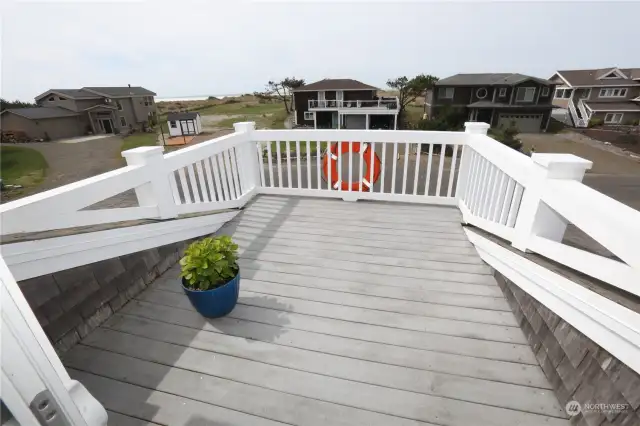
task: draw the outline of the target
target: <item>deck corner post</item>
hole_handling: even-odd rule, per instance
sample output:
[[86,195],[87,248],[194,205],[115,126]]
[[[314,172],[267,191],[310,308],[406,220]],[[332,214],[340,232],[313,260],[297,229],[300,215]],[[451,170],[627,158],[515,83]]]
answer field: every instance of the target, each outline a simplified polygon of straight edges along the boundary
[[465,133],[476,134],[487,135],[487,133],[490,127],[490,125],[486,123],[482,122],[465,122],[464,125],[465,129]]
[[157,146],[152,147],[140,147],[122,152],[122,155],[126,160],[129,166],[135,165],[144,166],[150,181],[135,188],[136,196],[140,207],[157,207],[158,211],[158,217],[161,219],[168,219],[177,217],[177,210],[169,180],[169,174],[171,171],[166,170],[163,152],[163,147]]
[[525,252],[532,237],[542,237],[557,242],[562,242],[568,222],[546,204],[542,200],[545,191],[553,191],[553,180],[573,180],[581,182],[586,171],[592,167],[592,162],[571,154],[533,154],[531,158],[533,162],[529,181],[525,188],[514,228],[515,233],[512,242],[512,247]]
[[247,142],[237,147],[238,155],[238,166],[241,182],[241,190],[243,194],[248,192],[259,186],[259,168],[262,165],[258,162],[256,153],[258,148],[256,144],[260,143],[253,140],[253,133],[256,129],[256,122],[239,122],[234,124],[235,133],[245,134]]

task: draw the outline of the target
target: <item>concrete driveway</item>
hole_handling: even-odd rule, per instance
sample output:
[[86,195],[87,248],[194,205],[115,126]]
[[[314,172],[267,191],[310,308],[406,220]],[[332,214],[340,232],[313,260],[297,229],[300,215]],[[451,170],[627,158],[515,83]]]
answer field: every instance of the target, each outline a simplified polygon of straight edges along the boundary
[[524,144],[524,149],[527,153],[533,145],[536,152],[561,153],[570,153],[589,160],[593,162],[593,166],[583,180],[585,184],[635,209],[640,211],[640,161],[618,151],[613,147],[607,146],[600,142],[585,138],[581,135],[575,138],[573,133],[567,134],[522,134],[518,136]]
[[30,192],[21,194],[24,196],[48,190],[116,169],[125,165],[124,159],[120,155],[120,150],[122,143],[122,138],[118,136],[111,136],[107,137],[87,139],[81,143],[67,143],[45,142],[28,143],[20,146],[34,149],[42,153],[49,165],[44,182]]

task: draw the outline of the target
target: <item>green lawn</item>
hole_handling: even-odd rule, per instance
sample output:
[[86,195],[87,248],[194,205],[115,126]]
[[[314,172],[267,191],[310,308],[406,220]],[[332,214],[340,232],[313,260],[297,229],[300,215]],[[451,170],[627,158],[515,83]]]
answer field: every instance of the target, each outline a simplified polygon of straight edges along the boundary
[[278,112],[280,109],[284,110],[284,103],[273,103],[263,104],[255,103],[237,102],[239,103],[234,103],[214,105],[201,109],[198,112],[203,115],[224,114],[266,114]]
[[32,187],[41,183],[45,176],[48,165],[43,155],[39,152],[31,148],[12,146],[0,146],[0,174],[5,184],[17,184],[26,187]]
[[127,150],[143,146],[157,146],[157,133],[137,133],[132,135],[125,137],[121,146],[121,152]]

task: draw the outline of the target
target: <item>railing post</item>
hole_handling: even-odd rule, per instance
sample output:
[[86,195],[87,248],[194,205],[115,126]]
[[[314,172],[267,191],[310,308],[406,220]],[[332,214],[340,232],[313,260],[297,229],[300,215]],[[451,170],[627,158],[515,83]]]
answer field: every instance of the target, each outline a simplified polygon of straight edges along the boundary
[[540,200],[545,191],[553,191],[553,180],[573,180],[581,182],[586,171],[592,167],[592,162],[571,154],[533,154],[531,158],[533,162],[530,177],[525,187],[514,229],[514,237],[511,245],[522,252],[527,250],[530,239],[535,236],[540,236],[558,242],[562,241],[568,222],[548,206]]
[[464,123],[465,129],[465,133],[487,135],[487,133],[490,127],[490,125],[486,123],[480,122],[466,122]]
[[149,146],[145,147],[140,147],[122,152],[121,155],[126,159],[127,165],[144,165],[149,177],[149,182],[135,188],[137,199],[140,207],[150,207],[155,206],[158,210],[158,217],[161,219],[167,219],[177,217],[177,211],[175,202],[169,179],[169,171],[165,169],[163,151],[163,147],[156,146],[152,147]]
[[[463,147],[457,182],[456,181],[455,198],[461,199],[460,194],[463,194],[466,190],[470,174],[470,165],[469,160],[471,156],[471,149],[466,142]],[[471,134],[486,135],[490,126],[489,124],[480,122],[465,122],[465,134]]]
[[255,122],[239,122],[234,124],[235,133],[241,133],[246,135],[246,142],[241,145],[236,149],[240,152],[238,156],[240,163],[238,166],[242,180],[241,185],[243,189],[243,194],[248,192],[259,186],[260,181],[259,176],[260,171],[259,168],[264,166],[258,161],[256,142],[252,140],[252,134],[255,130]]

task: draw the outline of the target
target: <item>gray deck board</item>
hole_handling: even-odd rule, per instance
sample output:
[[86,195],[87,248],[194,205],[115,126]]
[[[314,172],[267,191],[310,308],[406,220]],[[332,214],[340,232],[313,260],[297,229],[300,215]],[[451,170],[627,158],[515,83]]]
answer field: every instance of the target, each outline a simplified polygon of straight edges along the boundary
[[175,266],[65,355],[64,361],[72,376],[80,380],[113,413],[109,423],[136,426],[160,424],[192,426],[197,424],[318,425],[568,425],[567,419],[492,275],[462,233],[459,210],[453,208],[383,203],[259,196],[242,213],[219,231],[234,236],[240,246],[241,290],[238,305],[227,317],[213,320],[203,318],[193,309],[180,287]]

